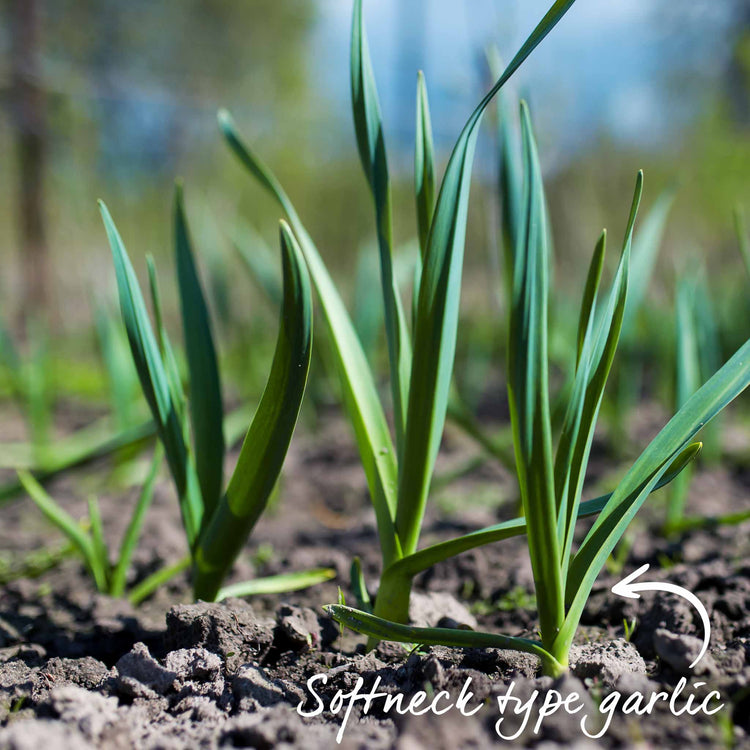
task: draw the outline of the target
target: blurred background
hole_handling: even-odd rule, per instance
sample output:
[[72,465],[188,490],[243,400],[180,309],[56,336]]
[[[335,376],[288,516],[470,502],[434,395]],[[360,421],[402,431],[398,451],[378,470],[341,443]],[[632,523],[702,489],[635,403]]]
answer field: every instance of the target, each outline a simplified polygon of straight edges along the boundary
[[[171,274],[171,186],[176,176],[184,177],[194,234],[203,262],[231,270],[238,261],[229,242],[240,216],[275,248],[278,211],[231,159],[217,132],[216,109],[229,107],[246,136],[279,175],[338,280],[352,281],[358,249],[373,238],[374,226],[367,188],[358,162],[350,112],[348,58],[350,0],[129,0],[4,0],[0,38],[3,116],[0,123],[0,316],[21,341],[29,317],[45,314],[56,337],[64,336],[83,355],[94,346],[88,333],[97,299],[112,299],[115,278],[95,199],[105,198],[141,274],[145,252],[153,253],[164,278]],[[750,201],[750,0],[581,0],[512,80],[514,90],[530,100],[546,175],[558,267],[555,284],[579,290],[597,234],[604,225],[621,237],[637,168],[646,172],[646,208],[671,184],[679,188],[651,295],[672,295],[674,273],[703,257],[719,284],[739,284],[732,210]],[[507,61],[546,10],[549,0],[369,0],[365,12],[395,185],[395,228],[397,243],[408,243],[416,234],[411,186],[416,70],[425,70],[441,167],[468,114],[490,83],[484,52],[494,42]],[[467,304],[485,304],[492,292],[485,270],[496,217],[496,162],[492,128],[486,127],[478,153],[467,254]],[[214,293],[214,302],[247,314],[262,303],[245,277]],[[174,307],[174,284],[164,284],[168,306]]]

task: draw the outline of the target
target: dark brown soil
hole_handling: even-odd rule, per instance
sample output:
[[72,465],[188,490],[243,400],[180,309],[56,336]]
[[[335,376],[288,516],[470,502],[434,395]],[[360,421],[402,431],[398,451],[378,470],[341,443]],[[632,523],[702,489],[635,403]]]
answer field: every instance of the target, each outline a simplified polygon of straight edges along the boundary
[[[750,524],[693,532],[669,541],[654,533],[662,509],[656,494],[634,527],[624,572],[650,562],[649,576],[686,587],[700,598],[711,615],[711,649],[695,674],[685,660],[702,634],[700,618],[685,600],[666,594],[645,594],[640,601],[617,598],[609,589],[623,574],[603,573],[586,608],[570,675],[555,682],[538,676],[534,658],[505,651],[432,649],[413,652],[389,643],[366,655],[359,635],[340,632],[320,607],[337,599],[339,585],[349,601],[348,572],[353,555],[359,555],[374,589],[379,564],[374,516],[367,503],[364,479],[347,430],[335,416],[296,438],[284,474],[280,505],[260,521],[234,579],[319,566],[335,567],[338,579],[303,592],[220,604],[190,604],[186,577],[177,579],[139,608],[95,594],[81,564],[73,557],[36,579],[20,579],[3,587],[0,603],[0,748],[98,748],[334,747],[343,714],[300,718],[296,706],[315,707],[305,682],[315,674],[326,674],[327,684],[316,687],[327,707],[338,690],[351,691],[360,675],[367,690],[378,677],[382,692],[459,694],[468,677],[478,713],[469,719],[452,710],[443,717],[385,714],[380,702],[365,716],[360,703],[349,718],[341,747],[376,748],[481,748],[502,745],[553,747],[750,747]],[[412,620],[433,624],[446,620],[507,634],[533,636],[536,626],[530,566],[522,538],[473,551],[424,573],[415,581]],[[558,714],[546,720],[539,735],[528,729],[510,743],[496,735],[497,701],[513,682],[518,695],[578,692],[591,712],[615,688],[625,696],[635,692],[672,691],[684,674],[688,692],[720,691],[725,708],[713,717],[674,716],[663,706],[644,718],[617,714],[602,739],[586,740],[575,717]],[[425,521],[424,544],[514,515],[515,488],[510,475],[488,463],[438,493]],[[159,487],[134,563],[134,580],[185,553],[172,489],[166,480]],[[744,468],[702,468],[691,487],[691,511],[719,513],[747,506],[750,475]],[[0,549],[19,556],[50,542],[50,529],[30,502],[16,502],[3,508]],[[73,515],[84,515],[86,494],[111,485],[107,466],[96,473],[52,483],[50,491]],[[138,490],[101,495],[106,534],[117,544]],[[474,450],[464,437],[449,431],[440,460],[440,472],[460,465]],[[610,477],[613,467],[595,455],[592,476]],[[630,644],[624,640],[624,622],[636,621]]]

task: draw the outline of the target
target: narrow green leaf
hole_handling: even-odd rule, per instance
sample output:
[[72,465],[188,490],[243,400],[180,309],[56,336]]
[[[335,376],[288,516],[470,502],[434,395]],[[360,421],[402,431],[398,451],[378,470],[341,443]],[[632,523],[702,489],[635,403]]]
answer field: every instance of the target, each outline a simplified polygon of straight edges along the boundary
[[[701,385],[700,366],[697,337],[693,308],[696,297],[696,285],[683,278],[678,285],[675,322],[676,330],[676,381],[675,385],[676,409],[680,409]],[[692,471],[684,473],[672,488],[667,505],[666,530],[673,530],[682,518],[692,476]]]
[[106,373],[111,405],[116,425],[120,429],[126,429],[131,425],[134,400],[139,386],[129,350],[128,344],[121,326],[104,306],[97,304],[94,318],[95,328],[100,352]]
[[254,229],[244,222],[238,222],[232,234],[232,244],[253,278],[274,306],[280,306],[283,294],[280,274],[276,266],[275,257],[263,238]]
[[191,556],[186,556],[175,563],[169,566],[160,569],[142,581],[129,592],[128,599],[135,607],[141,603],[167,582],[190,567],[192,560]]
[[576,369],[580,363],[581,356],[587,331],[593,326],[593,314],[601,278],[606,250],[607,229],[604,229],[598,241],[590,264],[585,286],[578,327]]
[[[584,607],[589,596],[595,580],[627,528],[629,522],[635,514],[634,510],[626,523],[607,540],[597,556],[595,564],[591,564],[580,580],[577,590],[572,588],[571,581],[580,571],[575,570],[576,557],[568,573],[568,587],[566,594],[569,600],[566,618],[553,647],[558,652],[568,650],[577,630]],[[675,464],[681,465],[683,470],[694,460],[702,447],[701,443],[694,443],[689,445],[668,461],[661,464],[639,485],[624,493],[620,491],[621,483],[612,495],[609,502],[618,501],[623,504],[639,508],[656,488],[665,483],[665,478]],[[603,512],[610,507],[608,503]],[[601,535],[599,541],[604,541]],[[606,547],[607,553],[602,552]]]
[[[699,377],[696,389],[724,364],[722,342],[717,317],[716,308],[711,296],[705,268],[701,268],[701,273],[696,280],[694,307],[694,318],[696,345],[699,361]],[[723,420],[720,414],[702,432],[705,447],[702,456],[705,463],[716,464],[721,459],[722,453]]]
[[201,488],[204,508],[204,519],[210,517],[219,500],[223,486],[223,466],[225,449],[222,425],[223,410],[219,371],[209,314],[195,264],[185,212],[182,187],[178,184],[175,189],[174,208],[176,265],[182,315],[183,332],[189,372],[190,393],[189,406],[191,419],[196,468]]
[[410,390],[403,467],[399,480],[399,504],[395,526],[406,554],[416,549],[431,479],[445,420],[455,352],[461,280],[472,167],[479,128],[483,114],[494,96],[534,49],[572,6],[574,0],[558,0],[534,30],[499,79],[470,116],[455,146],[447,166],[439,194],[420,283],[415,330],[411,381],[420,385]]
[[96,553],[92,539],[70,515],[62,508],[54,500],[34,478],[31,474],[25,471],[18,471],[18,478],[31,499],[49,521],[61,531],[76,547],[93,577],[98,590],[102,591],[106,590],[106,571],[102,568],[99,557]]
[[[523,218],[522,200],[523,194],[523,174],[520,159],[521,150],[517,132],[514,126],[514,118],[518,103],[511,99],[507,91],[500,91],[497,96],[496,108],[499,173],[499,189],[502,225],[503,249],[508,296],[510,296],[513,274],[513,259]],[[491,76],[496,80],[502,72],[502,62],[498,49],[492,45],[486,53]]]
[[434,147],[430,111],[426,85],[423,72],[419,70],[417,84],[416,132],[415,161],[415,190],[417,210],[417,223],[420,248],[420,257],[423,262],[427,249],[429,232],[434,212],[436,182],[434,158]]
[[647,215],[633,242],[632,258],[630,278],[630,286],[623,328],[623,335],[628,338],[634,335],[632,328],[646,294],[647,289],[651,280],[666,226],[667,219],[675,197],[675,191],[671,189],[664,192],[657,200]]
[[382,640],[427,645],[442,645],[459,648],[489,648],[510,649],[533,654],[545,661],[553,659],[539,643],[528,639],[454,628],[429,628],[409,626],[392,622],[362,611],[337,604],[323,607],[333,619],[355,631]]
[[154,417],[176,487],[185,531],[191,548],[196,540],[203,512],[195,471],[189,459],[184,439],[183,425],[173,400],[169,379],[152,330],[141,291],[125,247],[105,205],[100,201],[100,208],[113,256],[122,316],[142,389]]
[[701,384],[700,364],[695,320],[693,312],[697,291],[694,284],[682,278],[678,286],[676,309],[676,358],[677,366],[676,389],[676,406],[679,410],[697,390]]
[[698,432],[750,384],[750,341],[747,341],[719,371],[693,395],[651,442],[626,474],[581,545],[571,564],[566,589],[566,598],[571,605],[568,617],[578,618],[592,587],[604,563],[648,495],[639,489],[647,487],[661,476],[670,462],[683,451]]
[[300,590],[333,579],[337,573],[331,569],[313,569],[309,570],[276,575],[239,582],[222,588],[216,598],[216,602],[232,597],[243,597],[272,594],[277,594]]
[[351,577],[351,586],[358,608],[367,612],[372,612],[372,605],[363,572],[359,556],[354,558],[352,562],[350,575]]
[[187,400],[183,385],[183,381],[172,344],[164,323],[158,278],[154,259],[151,254],[147,254],[146,258],[149,286],[156,328],[156,334],[167,380],[169,390],[174,408],[182,428],[183,438],[186,448],[189,452],[190,441],[189,426],[187,420]]
[[374,200],[381,265],[381,276],[390,367],[390,375],[398,456],[400,461],[403,452],[406,406],[408,400],[411,353],[408,330],[393,266],[392,227],[392,198],[380,107],[369,51],[362,10],[362,0],[355,0],[351,36],[351,87],[354,123],[360,157]]
[[[385,570],[383,576],[394,575],[408,580],[438,563],[470,550],[526,533],[526,519],[521,517],[480,529],[458,537],[431,545],[401,559]],[[579,504],[578,511],[578,519],[597,515],[604,508],[613,494],[609,493]],[[673,481],[685,468],[690,462],[682,455],[672,462],[668,470],[653,488],[652,493]],[[701,444],[695,444],[691,449],[690,461]]]
[[110,564],[107,546],[104,538],[102,521],[98,499],[95,495],[90,495],[88,499],[88,506],[90,530],[93,551],[97,559],[97,568],[103,572],[105,581],[105,589],[98,588],[102,593],[106,593],[109,587],[110,573]]
[[559,566],[559,552],[548,385],[548,271],[549,263],[545,206],[540,169],[527,106],[522,101],[521,110],[525,178],[523,202],[525,213],[515,257],[513,292],[510,320],[510,334],[508,354],[508,392],[516,455],[518,480],[528,528],[528,541],[536,589],[538,593],[540,623],[543,642],[547,641],[563,622],[563,592]]
[[194,586],[196,597],[211,600],[215,598],[224,579],[265,507],[278,478],[296,423],[308,375],[312,346],[312,304],[309,278],[302,253],[288,225],[282,221],[281,231],[284,295],[280,326],[274,358],[265,390],[242,446],[236,467],[225,493],[201,536],[197,550]]
[[318,295],[328,329],[341,381],[345,405],[352,423],[376,516],[380,543],[384,562],[388,563],[401,556],[401,546],[394,527],[398,473],[396,459],[387,422],[378,395],[372,373],[347,311],[319,253],[287,195],[274,175],[241,139],[228,112],[220,111],[219,122],[223,134],[233,152],[242,164],[277,201],[284,211],[299,242]]
[[163,448],[157,442],[150,468],[122,540],[117,561],[111,576],[110,593],[112,597],[120,597],[124,595],[128,570],[138,541],[146,513],[153,499],[156,482],[164,455]]
[[575,376],[570,404],[564,423],[555,463],[555,489],[558,506],[558,529],[560,544],[562,575],[566,575],[572,546],[575,523],[595,428],[606,384],[620,337],[627,301],[630,256],[634,228],[643,188],[643,173],[639,172],[637,178],[621,255],[606,307],[599,321],[595,324],[595,311],[592,306],[589,316],[589,323],[584,332],[580,365]]
[[376,252],[372,253],[375,248],[368,242],[359,247],[357,255],[354,285],[354,291],[352,321],[363,349],[370,362],[374,361],[377,351],[380,335],[383,329],[384,319],[382,300],[382,293],[377,284],[372,283],[379,273],[379,260]]

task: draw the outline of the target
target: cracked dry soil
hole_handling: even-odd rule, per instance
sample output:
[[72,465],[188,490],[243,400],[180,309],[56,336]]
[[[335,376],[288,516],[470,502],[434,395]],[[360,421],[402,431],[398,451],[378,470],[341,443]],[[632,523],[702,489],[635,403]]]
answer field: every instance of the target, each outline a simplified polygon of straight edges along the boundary
[[[556,681],[538,676],[535,658],[501,650],[454,650],[437,647],[415,652],[387,642],[367,654],[358,635],[343,633],[322,611],[321,604],[336,601],[338,584],[348,597],[348,568],[353,554],[360,555],[370,581],[378,571],[377,540],[353,453],[336,435],[297,442],[287,469],[282,510],[262,519],[252,539],[271,543],[274,553],[262,566],[244,557],[237,566],[236,577],[323,565],[337,569],[337,580],[303,592],[215,604],[188,604],[187,579],[176,580],[139,608],[94,593],[81,565],[73,558],[37,579],[20,579],[5,586],[0,596],[0,748],[10,750],[114,748],[333,748],[342,718],[327,711],[312,719],[298,716],[297,705],[315,706],[305,684],[312,675],[325,673],[328,683],[316,686],[327,707],[337,690],[351,691],[360,675],[367,689],[379,676],[381,692],[445,691],[457,697],[469,677],[473,705],[492,706],[512,681],[519,697],[554,689],[565,695],[576,691],[593,710],[613,689],[626,695],[672,690],[682,676],[706,683],[696,694],[719,689],[726,708],[715,717],[674,717],[663,704],[649,717],[615,716],[605,736],[593,742],[582,735],[577,718],[560,713],[546,720],[537,736],[528,727],[512,746],[549,748],[590,747],[635,748],[750,747],[750,525],[693,532],[669,542],[650,532],[648,515],[634,533],[625,570],[650,562],[649,575],[686,587],[700,598],[711,615],[712,635],[709,653],[694,672],[688,667],[702,639],[701,620],[687,602],[672,595],[644,594],[640,601],[617,598],[609,590],[619,577],[602,573],[585,611],[569,675]],[[517,594],[532,591],[530,565],[521,539],[473,551],[432,569],[415,580],[412,619],[423,624],[472,627],[533,637],[536,626],[533,598]],[[493,748],[505,744],[493,730],[497,712],[488,709],[468,719],[453,711],[441,717],[385,714],[378,702],[365,717],[358,703],[348,720],[342,748]],[[136,578],[181,554],[179,520],[167,483],[160,487],[133,567]],[[706,470],[696,477],[690,499],[695,505],[708,496],[717,510],[747,501],[749,480],[745,471]],[[431,506],[424,528],[427,542],[507,517],[510,508],[484,507],[457,516]],[[46,532],[27,503],[6,507],[0,544],[18,550],[34,548]],[[483,467],[453,490],[464,495],[512,482],[498,469]],[[127,517],[117,503],[102,502],[106,529],[116,540]],[[73,488],[63,481],[52,486],[56,495],[73,513],[82,508]],[[630,642],[624,639],[624,622],[636,621]]]

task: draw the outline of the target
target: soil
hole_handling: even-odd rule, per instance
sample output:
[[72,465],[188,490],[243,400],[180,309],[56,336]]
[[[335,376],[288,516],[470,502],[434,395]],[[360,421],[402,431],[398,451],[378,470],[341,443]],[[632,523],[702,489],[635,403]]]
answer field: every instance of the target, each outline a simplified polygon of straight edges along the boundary
[[[750,747],[750,524],[692,532],[668,541],[655,532],[662,508],[654,495],[631,533],[625,573],[648,562],[650,580],[667,580],[695,592],[710,613],[712,634],[709,652],[695,671],[689,668],[703,637],[700,618],[686,600],[667,594],[644,594],[640,600],[618,598],[609,589],[624,573],[603,571],[588,603],[577,638],[571,673],[555,681],[539,675],[534,657],[501,650],[408,649],[389,642],[366,654],[361,636],[340,630],[324,613],[321,605],[337,601],[339,585],[349,601],[348,569],[355,554],[361,558],[368,581],[375,583],[379,565],[375,523],[355,449],[340,418],[334,413],[295,438],[284,475],[280,504],[262,519],[234,573],[235,580],[323,565],[337,569],[336,580],[302,592],[212,604],[191,603],[186,577],[175,579],[139,608],[95,593],[82,565],[72,557],[37,578],[12,581],[0,593],[0,748],[312,748],[334,748],[344,712],[334,715],[327,708],[338,690],[350,692],[362,676],[365,691],[380,677],[380,691],[410,696],[423,689],[430,697],[445,689],[455,700],[470,677],[471,705],[483,708],[470,719],[453,710],[443,716],[385,713],[381,698],[365,716],[359,703],[348,719],[341,748],[486,748],[506,744],[521,747]],[[458,626],[533,637],[537,627],[530,565],[522,538],[472,551],[423,573],[415,582],[411,616],[414,622]],[[672,692],[684,676],[687,691],[702,697],[717,689],[726,708],[714,716],[675,716],[661,703],[650,717],[617,714],[602,739],[588,740],[580,730],[580,719],[559,713],[546,719],[536,735],[531,722],[514,742],[500,740],[495,730],[498,701],[513,683],[514,695],[527,698],[539,690],[538,706],[550,690],[577,694],[594,715],[609,693]],[[507,472],[488,462],[440,492],[425,518],[423,544],[514,516],[514,484]],[[133,581],[184,555],[184,543],[172,489],[166,479],[159,485],[133,565]],[[694,511],[717,513],[744,508],[750,493],[750,473],[740,467],[702,467],[694,479],[689,502]],[[30,502],[15,502],[3,508],[0,549],[18,556],[50,543],[50,529]],[[62,478],[48,488],[73,515],[84,516],[86,493],[111,485],[108,466],[102,465],[93,486],[91,476]],[[138,490],[101,495],[105,532],[115,548]],[[439,461],[441,472],[459,465],[475,450],[461,435],[449,430]],[[312,718],[301,718],[296,707],[309,711],[317,705],[305,683],[319,673],[328,679],[315,686],[328,710]],[[603,446],[592,459],[592,477],[611,476]],[[519,728],[518,716],[502,724],[506,735]],[[627,642],[625,624],[636,623]],[[601,489],[592,484],[587,498]]]

